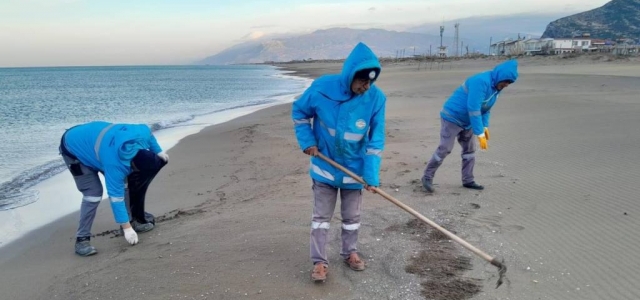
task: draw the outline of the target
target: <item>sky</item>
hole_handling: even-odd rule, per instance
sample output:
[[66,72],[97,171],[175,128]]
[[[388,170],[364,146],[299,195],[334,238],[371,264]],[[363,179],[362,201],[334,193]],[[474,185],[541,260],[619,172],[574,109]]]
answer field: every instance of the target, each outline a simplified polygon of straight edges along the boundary
[[539,0],[533,1],[511,0],[339,0],[316,1],[306,0],[139,0],[0,0],[0,67],[116,65],[145,65],[190,63],[214,54],[240,42],[267,35],[303,33],[330,27],[373,28],[400,30],[418,25],[475,16],[508,15],[525,13],[538,14],[565,12],[569,14],[600,7],[608,0]]

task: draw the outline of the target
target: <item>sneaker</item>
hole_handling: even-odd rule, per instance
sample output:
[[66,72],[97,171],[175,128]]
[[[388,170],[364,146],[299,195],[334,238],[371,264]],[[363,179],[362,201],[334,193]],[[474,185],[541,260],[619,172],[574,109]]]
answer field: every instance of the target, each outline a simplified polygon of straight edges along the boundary
[[150,223],[140,223],[136,221],[131,222],[131,224],[132,227],[136,233],[141,233],[150,231],[154,229],[154,224]]
[[311,274],[311,279],[315,282],[323,282],[326,280],[328,272],[328,265],[320,262],[315,264]]
[[77,255],[84,256],[89,256],[93,255],[97,253],[97,251],[95,247],[91,246],[89,237],[85,237],[83,238],[77,238],[75,245],[75,252]]
[[353,270],[357,271],[361,271],[365,269],[365,262],[359,258],[358,254],[354,252],[350,254],[348,258],[343,261]]
[[434,188],[433,185],[432,180],[429,180],[423,177],[422,177],[421,181],[423,186],[427,192],[432,193],[436,190]]
[[472,183],[466,183],[462,185],[466,188],[478,190],[483,190],[484,188],[483,186],[478,184],[474,182],[470,182]]

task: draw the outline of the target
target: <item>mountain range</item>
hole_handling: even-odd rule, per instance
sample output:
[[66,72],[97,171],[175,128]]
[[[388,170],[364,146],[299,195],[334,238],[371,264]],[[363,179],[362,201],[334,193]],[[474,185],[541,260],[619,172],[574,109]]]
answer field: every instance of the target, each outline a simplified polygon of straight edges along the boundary
[[[474,17],[438,23],[433,22],[407,28],[402,31],[375,29],[332,28],[319,30],[306,34],[298,34],[263,36],[250,34],[245,37],[248,41],[243,42],[196,62],[200,64],[237,64],[307,60],[344,59],[358,42],[364,42],[380,57],[388,57],[436,54],[440,45],[440,26],[444,26],[442,44],[448,47],[448,56],[476,52],[487,54],[490,44],[508,38],[545,37],[560,38],[588,32],[595,38],[617,38],[621,37],[640,38],[640,0],[614,0],[599,8],[565,17],[566,13],[544,14],[521,14],[506,16],[494,16]],[[454,44],[454,24],[459,24],[459,40],[461,44],[457,50]]]
[[561,18],[550,23],[544,32],[542,37],[555,38],[567,38],[589,33],[592,38],[609,39],[629,38],[637,41],[640,37],[640,0],[613,0],[598,8],[584,12]]

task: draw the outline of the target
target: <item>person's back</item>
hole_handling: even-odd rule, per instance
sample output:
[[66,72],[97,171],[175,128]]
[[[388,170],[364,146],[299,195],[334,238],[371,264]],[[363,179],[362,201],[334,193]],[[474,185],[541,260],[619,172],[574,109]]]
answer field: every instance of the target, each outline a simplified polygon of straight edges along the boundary
[[[466,129],[471,128],[472,124],[471,115],[475,113],[477,107],[480,115],[484,115],[488,113],[496,102],[500,92],[497,88],[499,82],[506,81],[514,82],[517,78],[517,61],[513,60],[509,60],[494,67],[494,69],[486,71],[473,75],[468,78],[458,87],[454,91],[444,104],[440,114],[442,118],[459,126]],[[480,133],[476,130],[476,134]]]
[[[88,166],[104,172],[107,165],[112,166],[117,166],[121,164],[128,167],[130,161],[139,149],[149,149],[157,153],[161,152],[160,147],[152,136],[151,132],[148,126],[144,124],[119,124],[100,121],[94,121],[71,128],[65,135],[65,145],[69,151],[73,153],[82,163]],[[96,155],[96,146],[100,146]],[[98,143],[98,137],[102,140]],[[104,131],[108,126],[108,130]]]

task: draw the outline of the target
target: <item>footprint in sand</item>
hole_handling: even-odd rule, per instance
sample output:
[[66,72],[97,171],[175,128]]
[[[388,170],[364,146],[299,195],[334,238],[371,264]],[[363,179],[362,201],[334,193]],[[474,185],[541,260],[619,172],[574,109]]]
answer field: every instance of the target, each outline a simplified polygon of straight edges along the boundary
[[404,176],[406,174],[412,172],[409,170],[403,170],[405,171],[401,171],[396,174],[399,177]]

